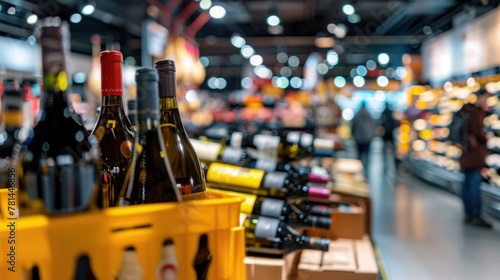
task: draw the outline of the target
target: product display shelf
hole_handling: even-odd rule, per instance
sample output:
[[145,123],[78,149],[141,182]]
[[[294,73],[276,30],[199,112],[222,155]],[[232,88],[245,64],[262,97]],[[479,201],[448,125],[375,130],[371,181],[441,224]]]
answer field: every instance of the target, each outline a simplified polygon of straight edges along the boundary
[[[245,254],[244,228],[240,226],[239,216],[242,197],[222,194],[208,191],[208,200],[193,201],[181,203],[167,203],[111,208],[99,211],[60,216],[44,216],[40,215],[18,218],[16,228],[16,250],[17,260],[15,274],[6,269],[8,265],[4,260],[0,264],[0,279],[18,280],[23,279],[23,272],[38,266],[41,280],[73,280],[78,258],[85,255],[89,257],[92,273],[100,280],[113,280],[122,267],[122,252],[129,247],[134,247],[144,274],[142,279],[156,279],[155,272],[162,254],[162,244],[167,239],[173,239],[179,265],[178,279],[197,279],[193,265],[198,249],[200,236],[206,234],[208,238],[208,249],[212,256],[206,279],[245,279],[245,269],[243,261]],[[0,232],[2,251],[9,246],[6,242],[9,234],[7,226],[2,226]],[[2,202],[6,201],[3,189]],[[2,217],[4,223],[11,222]],[[4,202],[1,207],[6,207]]]
[[464,179],[463,173],[448,170],[439,167],[434,164],[428,162],[423,160],[415,159],[411,154],[403,163],[414,175],[430,184],[441,188],[451,193],[459,195],[461,191],[461,187]]
[[483,204],[483,208],[484,212],[495,219],[500,220],[500,187],[495,185],[489,184],[484,181],[481,185],[481,189]]

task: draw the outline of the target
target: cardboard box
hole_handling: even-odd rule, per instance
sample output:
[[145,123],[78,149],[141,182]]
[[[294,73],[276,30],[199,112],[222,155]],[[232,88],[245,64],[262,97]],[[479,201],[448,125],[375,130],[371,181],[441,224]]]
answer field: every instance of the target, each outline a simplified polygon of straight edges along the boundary
[[340,198],[335,201],[352,204],[358,206],[351,212],[343,212],[338,209],[334,209],[331,216],[332,222],[330,229],[319,229],[315,228],[307,229],[305,234],[307,236],[336,239],[340,238],[357,239],[361,239],[368,231],[366,227],[367,225],[366,220],[367,218],[365,202],[361,199],[355,198]]
[[300,261],[298,265],[297,280],[328,280],[332,279],[353,280],[377,280],[378,269],[370,240],[354,240],[341,239],[332,241],[329,252],[324,253],[318,252],[323,255],[320,259],[315,251],[304,250],[300,256]]
[[296,253],[291,253],[281,258],[273,258],[257,257],[247,256],[244,261],[246,268],[246,280],[287,280],[293,268],[296,255]]

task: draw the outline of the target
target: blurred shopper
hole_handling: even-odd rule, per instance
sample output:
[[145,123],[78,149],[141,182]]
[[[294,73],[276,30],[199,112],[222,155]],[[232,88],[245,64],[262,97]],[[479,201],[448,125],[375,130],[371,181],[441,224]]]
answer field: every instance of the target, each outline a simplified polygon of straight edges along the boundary
[[[380,124],[384,132],[382,136],[385,144],[384,147],[384,169],[386,173],[388,171],[388,167],[389,159],[391,162],[395,162],[395,147],[394,138],[393,134],[395,129],[397,128],[399,124],[397,120],[393,116],[393,112],[390,108],[388,103],[386,103],[386,106],[380,118]],[[390,155],[387,153],[390,152]]]
[[486,114],[485,108],[487,99],[490,95],[486,90],[482,89],[475,93],[477,96],[477,101],[473,104],[466,104],[460,111],[467,115],[464,140],[464,148],[463,153],[459,161],[465,177],[464,183],[462,189],[462,197],[464,205],[465,215],[465,223],[471,223],[477,226],[490,228],[492,226],[481,218],[482,204],[480,193],[481,175],[481,169],[486,166],[485,159],[488,153],[486,144],[487,140],[483,120]]
[[365,171],[365,175],[369,174],[368,173],[368,166],[369,158],[370,144],[376,134],[376,130],[377,126],[376,121],[372,117],[368,111],[366,107],[365,103],[363,103],[359,111],[352,120],[351,127],[352,134],[356,142],[358,150],[358,157],[363,164]]

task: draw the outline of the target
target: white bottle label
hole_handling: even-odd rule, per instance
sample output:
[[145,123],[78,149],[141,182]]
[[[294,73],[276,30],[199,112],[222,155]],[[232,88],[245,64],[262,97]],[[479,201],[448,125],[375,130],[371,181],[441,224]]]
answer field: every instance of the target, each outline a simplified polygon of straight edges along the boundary
[[283,209],[285,202],[284,200],[275,199],[271,198],[267,198],[262,201],[260,212],[261,216],[273,217],[280,218],[282,214]]
[[219,152],[222,147],[222,145],[218,143],[215,143],[198,140],[193,139],[189,139],[194,148],[196,153],[198,156],[200,160],[205,161],[213,162],[217,161],[217,159]]
[[226,146],[223,151],[221,156],[221,160],[224,162],[235,164],[239,164],[241,160],[242,156],[243,150],[239,148],[229,147],[231,146]]
[[267,189],[275,188],[276,189],[282,189],[288,176],[288,174],[283,172],[267,172],[264,178],[263,187]]
[[292,143],[296,143],[298,144],[300,140],[301,136],[299,132],[289,132],[287,135],[287,142]]
[[257,169],[269,172],[274,171],[276,171],[276,169],[278,162],[274,159],[261,159],[261,158],[256,161],[255,169]]
[[309,134],[302,134],[301,137],[300,141],[300,145],[305,148],[307,148],[311,146],[313,142],[313,135]]
[[231,134],[230,145],[231,146],[236,148],[240,148],[242,144],[243,133],[241,132],[234,132]]
[[140,265],[139,260],[135,251],[133,250],[127,250],[123,252],[123,257],[122,266],[120,271],[117,277],[118,280],[143,280],[143,271]]
[[162,256],[156,270],[156,275],[159,280],[178,280],[178,262],[177,258],[174,244],[168,244],[163,247],[163,251]]
[[324,139],[318,138],[314,140],[313,146],[315,150],[320,150],[333,151],[334,145],[334,140],[328,139]]
[[281,139],[278,136],[266,135],[259,134],[254,136],[254,145],[260,153],[266,154],[272,157],[277,157],[278,153],[278,149],[280,144]]
[[256,237],[269,239],[270,238],[275,238],[279,225],[280,220],[275,218],[271,218],[260,216],[258,220],[257,224],[255,227],[254,233]]

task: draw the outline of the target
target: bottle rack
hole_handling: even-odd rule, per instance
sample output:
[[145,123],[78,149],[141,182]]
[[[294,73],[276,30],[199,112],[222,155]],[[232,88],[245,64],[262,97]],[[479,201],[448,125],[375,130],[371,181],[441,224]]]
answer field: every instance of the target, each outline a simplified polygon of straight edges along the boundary
[[[31,270],[34,266],[38,266],[41,280],[74,280],[77,259],[85,255],[89,256],[91,269],[96,278],[100,280],[112,280],[122,266],[122,252],[128,247],[134,247],[144,274],[143,279],[156,279],[155,271],[161,257],[163,242],[169,238],[173,240],[179,265],[178,279],[197,279],[193,264],[197,252],[200,236],[206,234],[208,238],[208,247],[212,257],[208,272],[207,279],[245,279],[245,270],[243,261],[245,256],[244,228],[240,226],[239,218],[241,198],[237,196],[207,191],[209,199],[179,203],[168,203],[132,206],[121,208],[110,208],[99,211],[60,216],[35,216],[23,217],[17,220],[16,245],[16,273],[10,272],[5,260],[0,261],[0,279],[19,280],[23,279],[23,272]],[[7,226],[1,226],[0,231],[0,238],[2,249],[9,246],[6,241],[9,234]],[[7,189],[0,190],[0,202],[7,201]],[[4,224],[7,220],[4,214],[1,218]],[[7,205],[1,203],[2,211]]]

